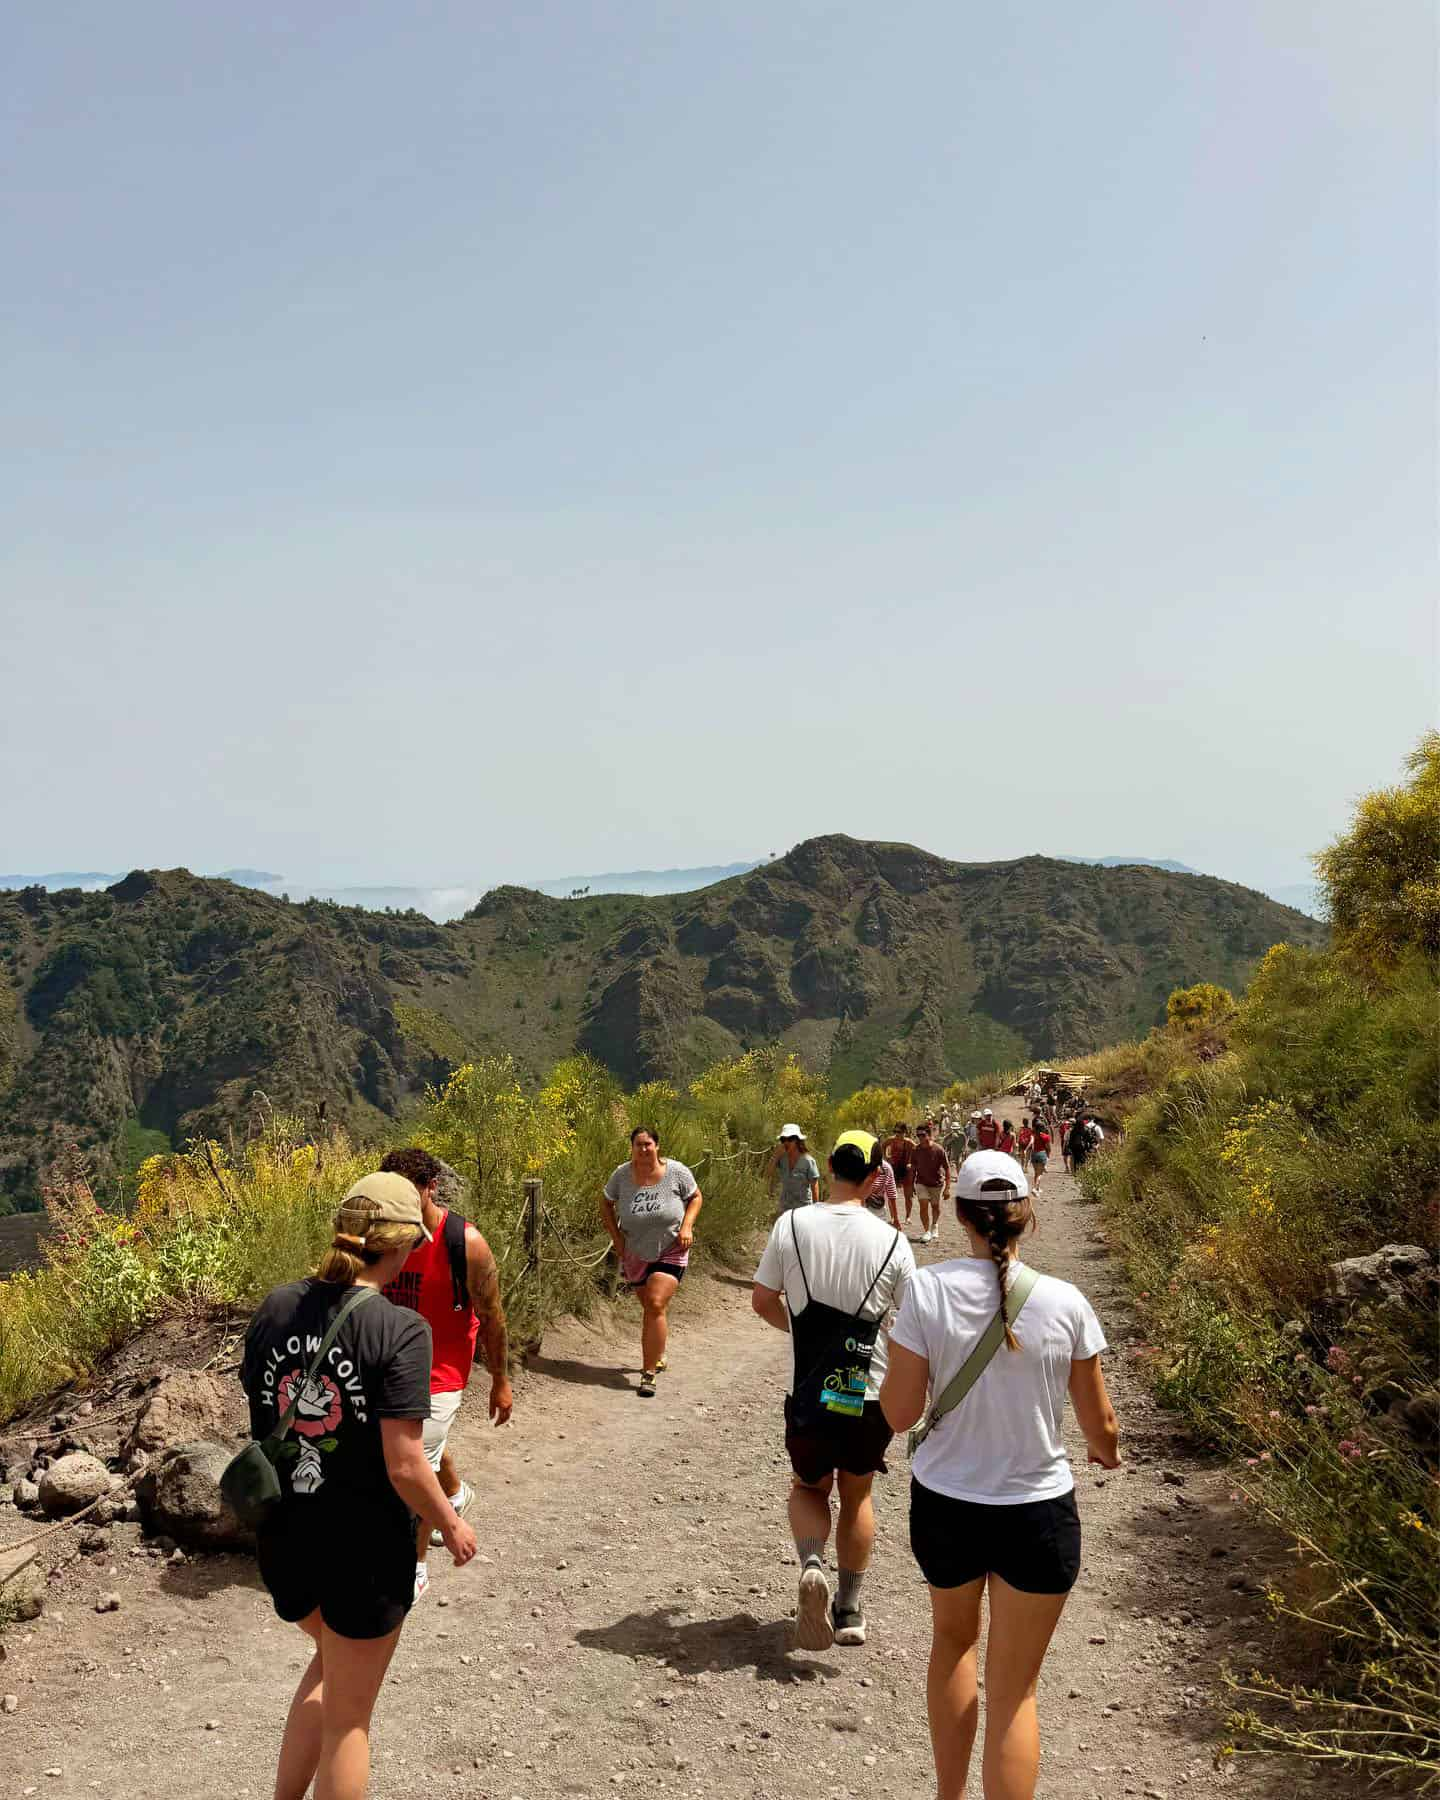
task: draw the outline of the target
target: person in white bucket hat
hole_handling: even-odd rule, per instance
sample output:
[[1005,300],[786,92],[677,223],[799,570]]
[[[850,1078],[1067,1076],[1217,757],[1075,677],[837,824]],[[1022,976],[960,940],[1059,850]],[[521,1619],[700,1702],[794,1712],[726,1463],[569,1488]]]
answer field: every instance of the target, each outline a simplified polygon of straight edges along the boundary
[[[767,1169],[767,1193],[777,1216],[795,1207],[815,1203],[820,1197],[818,1164],[808,1151],[803,1131],[798,1124],[786,1122],[777,1134],[776,1147]],[[779,1201],[775,1205],[776,1181],[779,1185]]]

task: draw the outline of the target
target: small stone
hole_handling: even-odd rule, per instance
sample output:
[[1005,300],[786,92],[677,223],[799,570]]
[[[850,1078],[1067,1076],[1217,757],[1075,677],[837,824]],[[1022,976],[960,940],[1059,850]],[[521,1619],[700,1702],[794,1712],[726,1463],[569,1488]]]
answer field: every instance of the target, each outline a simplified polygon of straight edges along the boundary
[[1091,1646],[1103,1646],[1107,1644],[1108,1638],[1106,1634],[1102,1633],[1090,1634],[1087,1641]]
[[107,1591],[99,1596],[95,1603],[95,1612],[102,1613],[117,1612],[121,1606],[121,1595],[115,1591]]
[[1177,1471],[1166,1469],[1161,1471],[1161,1481],[1172,1486],[1181,1487],[1185,1485],[1186,1477]]
[[864,1765],[868,1768],[876,1767],[878,1759],[874,1754],[866,1754],[862,1759]]
[[168,1557],[168,1566],[180,1566],[186,1564],[189,1560],[185,1552],[177,1546]]
[[220,1720],[208,1720],[204,1728],[208,1731],[217,1731],[220,1727]]
[[7,1693],[0,1697],[0,1710],[7,1714],[12,1714],[18,1710],[19,1702],[18,1696],[13,1693]]

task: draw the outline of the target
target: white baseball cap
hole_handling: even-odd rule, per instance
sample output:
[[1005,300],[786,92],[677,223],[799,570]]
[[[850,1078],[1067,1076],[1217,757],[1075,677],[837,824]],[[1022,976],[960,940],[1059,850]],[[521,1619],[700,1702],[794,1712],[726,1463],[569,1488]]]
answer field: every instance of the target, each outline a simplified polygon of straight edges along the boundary
[[805,1142],[805,1135],[800,1126],[794,1122],[784,1124],[777,1135],[777,1141],[782,1141],[788,1138],[795,1138]]
[[983,1115],[985,1118],[989,1118],[993,1117],[993,1111],[988,1107],[984,1109]]
[[1006,1153],[994,1150],[981,1150],[971,1154],[961,1166],[956,1176],[955,1192],[957,1198],[975,1201],[997,1199],[1004,1196],[982,1192],[984,1182],[1000,1179],[1014,1187],[1016,1200],[1029,1195],[1028,1180],[1018,1161]]

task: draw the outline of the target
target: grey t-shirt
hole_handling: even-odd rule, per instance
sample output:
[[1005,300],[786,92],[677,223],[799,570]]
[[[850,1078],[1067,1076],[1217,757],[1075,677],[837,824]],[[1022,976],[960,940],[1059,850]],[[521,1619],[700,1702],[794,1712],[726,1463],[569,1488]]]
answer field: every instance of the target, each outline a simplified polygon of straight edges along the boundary
[[[617,1222],[630,1256],[647,1263],[660,1260],[676,1241],[688,1201],[695,1195],[698,1185],[689,1167],[672,1158],[667,1160],[657,1182],[638,1187],[629,1161],[616,1168],[605,1185],[605,1195],[615,1207]],[[673,1260],[685,1260],[677,1251]]]
[[819,1181],[819,1169],[814,1157],[803,1152],[792,1167],[783,1153],[777,1163],[779,1179],[779,1212],[810,1203],[810,1186]]

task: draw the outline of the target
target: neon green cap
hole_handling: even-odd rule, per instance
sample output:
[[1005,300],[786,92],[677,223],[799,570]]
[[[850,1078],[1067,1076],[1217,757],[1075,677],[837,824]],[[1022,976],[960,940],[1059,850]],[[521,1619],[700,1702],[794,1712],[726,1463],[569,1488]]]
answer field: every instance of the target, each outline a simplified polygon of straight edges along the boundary
[[877,1141],[873,1135],[860,1129],[853,1129],[842,1133],[837,1139],[833,1148],[837,1150],[843,1146],[852,1145],[860,1149],[868,1164]]

